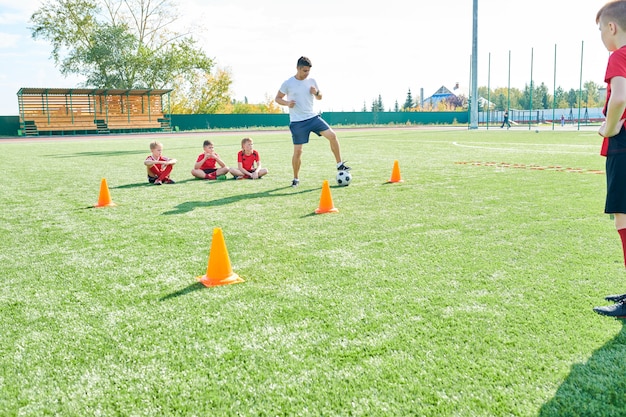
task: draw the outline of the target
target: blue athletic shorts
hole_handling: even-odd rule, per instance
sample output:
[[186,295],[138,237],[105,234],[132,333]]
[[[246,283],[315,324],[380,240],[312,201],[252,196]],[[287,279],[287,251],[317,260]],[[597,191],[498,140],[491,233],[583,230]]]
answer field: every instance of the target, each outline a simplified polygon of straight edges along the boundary
[[330,129],[330,126],[319,116],[315,116],[315,117],[302,121],[290,123],[289,127],[292,134],[292,140],[294,145],[298,145],[308,143],[311,131],[319,136],[321,136],[320,132]]

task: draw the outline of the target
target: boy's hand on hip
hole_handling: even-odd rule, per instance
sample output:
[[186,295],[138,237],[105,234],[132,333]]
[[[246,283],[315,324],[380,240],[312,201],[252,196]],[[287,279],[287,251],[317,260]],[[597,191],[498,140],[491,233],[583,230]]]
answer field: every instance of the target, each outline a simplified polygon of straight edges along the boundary
[[598,131],[598,134],[603,137],[612,137],[616,135],[620,132],[623,125],[626,120],[626,119],[621,119],[617,125],[613,129],[609,130],[608,129],[606,123],[606,121],[603,122]]

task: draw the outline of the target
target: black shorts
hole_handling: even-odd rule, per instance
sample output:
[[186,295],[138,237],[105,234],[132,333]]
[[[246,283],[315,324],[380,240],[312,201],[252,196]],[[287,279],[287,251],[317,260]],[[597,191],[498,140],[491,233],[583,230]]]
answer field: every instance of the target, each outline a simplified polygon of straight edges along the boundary
[[205,169],[203,170],[205,174],[210,174],[217,171],[218,170],[214,168],[212,169]]
[[619,134],[609,139],[608,149],[606,161],[606,170],[607,192],[605,206],[605,213],[609,214],[618,213],[626,213],[626,131],[623,126]]

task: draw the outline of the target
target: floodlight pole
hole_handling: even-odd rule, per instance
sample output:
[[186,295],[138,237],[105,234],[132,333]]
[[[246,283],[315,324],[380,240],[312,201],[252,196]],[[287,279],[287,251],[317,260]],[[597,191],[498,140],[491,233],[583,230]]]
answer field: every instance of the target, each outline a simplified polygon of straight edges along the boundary
[[507,104],[506,111],[509,112],[510,110],[510,89],[511,69],[511,52],[509,49],[508,54],[508,72],[507,93]]
[[552,117],[552,130],[554,130],[555,122],[556,97],[556,77],[557,73],[556,69],[557,65],[557,44],[555,44],[554,51],[554,65],[553,86],[553,96]]
[[470,91],[471,89],[470,110],[470,129],[478,129],[478,101],[477,70],[477,29],[478,21],[477,16],[478,0],[473,0],[473,23],[472,46],[471,79],[471,84]]
[[529,118],[528,129],[531,130],[532,119],[533,103],[533,63],[534,51],[532,47],[531,49],[531,62],[530,77],[529,102]]
[[584,41],[581,41],[581,64],[580,68],[579,89],[578,110],[578,130],[580,130],[581,109],[582,101],[582,81],[583,63]]
[[491,53],[489,53],[488,68],[488,75],[487,96],[487,112],[486,123],[487,131],[489,128],[489,124],[491,111],[490,102],[490,85],[491,57]]

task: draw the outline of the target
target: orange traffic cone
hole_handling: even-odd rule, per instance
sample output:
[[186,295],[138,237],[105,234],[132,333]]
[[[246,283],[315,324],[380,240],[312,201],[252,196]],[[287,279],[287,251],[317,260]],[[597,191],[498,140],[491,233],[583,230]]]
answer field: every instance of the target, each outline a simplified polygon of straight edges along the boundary
[[233,273],[221,228],[214,228],[213,234],[213,238],[211,246],[206,274],[197,278],[202,284],[208,287],[244,282],[237,274]]
[[109,190],[106,179],[102,177],[101,183],[99,197],[97,204],[93,207],[117,206],[116,205],[116,204],[112,202]]
[[388,182],[393,183],[400,182],[404,182],[402,181],[400,171],[399,164],[398,160],[395,160],[394,163],[390,180]]
[[330,191],[330,188],[327,180],[324,180],[323,183],[319,207],[315,211],[316,215],[317,214],[332,212],[338,212],[338,209],[334,207]]

